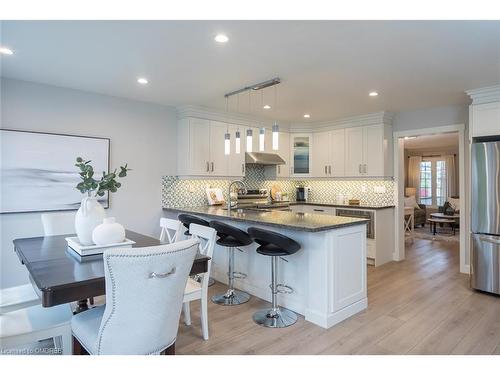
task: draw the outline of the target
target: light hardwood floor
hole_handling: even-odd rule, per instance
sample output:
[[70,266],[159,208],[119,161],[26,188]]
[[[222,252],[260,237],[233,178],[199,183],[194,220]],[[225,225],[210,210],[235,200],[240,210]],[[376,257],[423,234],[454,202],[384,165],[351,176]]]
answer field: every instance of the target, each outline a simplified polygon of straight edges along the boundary
[[[284,329],[270,329],[255,325],[252,320],[252,314],[267,303],[254,297],[247,304],[231,307],[222,307],[209,302],[209,318],[210,340],[202,341],[199,319],[199,302],[191,303],[192,326],[188,327],[181,323],[176,348],[177,354],[500,354],[500,298],[469,290],[467,276],[459,273],[459,246],[455,243],[415,239],[414,244],[408,244],[406,261],[392,262],[377,268],[368,267],[368,309],[327,330],[306,322],[301,316],[295,325]],[[209,288],[209,295],[222,292],[226,288],[221,283]]]

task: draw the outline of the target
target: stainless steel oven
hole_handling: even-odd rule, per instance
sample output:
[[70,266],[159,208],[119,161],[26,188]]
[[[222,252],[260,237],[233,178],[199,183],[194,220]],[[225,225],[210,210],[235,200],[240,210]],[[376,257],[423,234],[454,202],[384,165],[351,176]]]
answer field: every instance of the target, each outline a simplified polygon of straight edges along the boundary
[[375,225],[374,212],[372,211],[359,210],[347,209],[336,209],[336,216],[350,217],[357,218],[368,219],[369,221],[367,225],[367,238],[374,239],[375,237],[375,231],[374,229]]

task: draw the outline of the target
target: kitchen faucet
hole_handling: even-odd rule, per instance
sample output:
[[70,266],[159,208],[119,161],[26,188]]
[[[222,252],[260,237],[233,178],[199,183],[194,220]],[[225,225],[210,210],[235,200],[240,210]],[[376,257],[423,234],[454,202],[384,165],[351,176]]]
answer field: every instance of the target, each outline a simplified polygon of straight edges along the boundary
[[231,208],[231,189],[233,185],[238,183],[243,186],[243,187],[246,191],[247,188],[245,183],[241,180],[235,180],[231,182],[230,183],[228,189],[228,203],[227,208],[228,214],[230,214]]

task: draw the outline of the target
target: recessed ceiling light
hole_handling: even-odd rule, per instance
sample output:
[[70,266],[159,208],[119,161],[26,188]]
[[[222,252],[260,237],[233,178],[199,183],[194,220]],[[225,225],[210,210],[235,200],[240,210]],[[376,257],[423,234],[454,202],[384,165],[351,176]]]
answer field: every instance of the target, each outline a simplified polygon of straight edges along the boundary
[[369,93],[369,96],[374,97],[378,96],[378,92],[374,91],[373,91]]
[[409,140],[417,138],[416,136],[405,136],[404,138],[405,140]]
[[145,78],[141,78],[143,77],[137,79],[137,81],[138,83],[143,85],[148,84],[148,80]]
[[0,53],[2,54],[9,55],[13,55],[14,52],[10,49],[6,47],[0,47]]
[[310,114],[304,114],[303,117],[306,118],[310,118]]
[[266,104],[266,105],[263,106],[264,109],[271,109],[271,106]]
[[219,34],[215,36],[214,40],[219,43],[224,43],[228,42],[229,38],[225,35],[223,34]]

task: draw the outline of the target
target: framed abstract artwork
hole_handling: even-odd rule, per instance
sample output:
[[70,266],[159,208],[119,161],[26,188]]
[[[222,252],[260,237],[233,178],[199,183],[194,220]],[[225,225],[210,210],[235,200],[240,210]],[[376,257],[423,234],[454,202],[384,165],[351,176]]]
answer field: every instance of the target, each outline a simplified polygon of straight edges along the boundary
[[[74,210],[78,209],[83,196],[75,187],[80,180],[79,171],[75,165],[75,160],[79,155],[86,160],[92,160],[96,175],[109,172],[109,162],[110,142],[109,138],[103,138],[14,130],[0,129],[0,149],[1,153],[0,170],[0,213],[12,213]],[[109,208],[109,196],[107,192],[99,201],[105,208]]]

